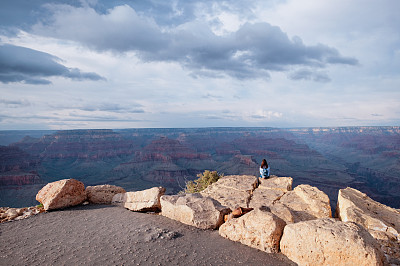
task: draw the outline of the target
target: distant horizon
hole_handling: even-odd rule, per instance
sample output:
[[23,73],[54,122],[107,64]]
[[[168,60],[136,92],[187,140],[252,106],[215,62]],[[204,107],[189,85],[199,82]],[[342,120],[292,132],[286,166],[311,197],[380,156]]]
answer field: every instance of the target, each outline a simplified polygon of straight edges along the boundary
[[80,130],[84,131],[85,130],[119,130],[140,129],[205,129],[210,128],[214,129],[235,128],[245,128],[264,129],[262,128],[269,129],[267,128],[274,129],[296,129],[319,128],[323,129],[344,128],[385,128],[389,127],[400,128],[400,126],[396,125],[369,126],[365,126],[310,126],[288,127],[281,127],[259,126],[216,126],[182,127],[141,127],[119,128],[82,128],[60,129],[0,129],[0,132],[5,131],[72,131],[76,130],[76,131]]
[[60,129],[45,129],[47,128],[39,129],[29,129],[31,128],[23,129],[0,129],[0,131],[8,131],[25,130],[36,131],[34,130],[45,131],[45,130],[52,131],[75,130],[103,130],[101,129],[108,130],[117,129],[121,130],[122,129],[181,129],[179,128],[186,129],[209,128],[267,128],[284,129],[307,128],[332,128],[365,127],[400,127],[399,125],[354,125],[350,126],[299,126],[289,127],[291,126],[286,127],[264,126],[204,126],[182,127],[138,127],[116,128],[82,128]]

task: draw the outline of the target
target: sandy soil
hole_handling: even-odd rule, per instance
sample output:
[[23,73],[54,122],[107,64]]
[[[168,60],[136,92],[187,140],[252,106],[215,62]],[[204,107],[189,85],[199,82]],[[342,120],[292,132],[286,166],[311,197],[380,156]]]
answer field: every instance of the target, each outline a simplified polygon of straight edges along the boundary
[[0,224],[0,265],[296,265],[282,254],[269,254],[223,238],[218,235],[218,231],[206,231],[191,227],[155,214],[136,213],[119,207],[100,205],[89,205],[70,208],[60,211],[56,211],[40,214],[28,219]]

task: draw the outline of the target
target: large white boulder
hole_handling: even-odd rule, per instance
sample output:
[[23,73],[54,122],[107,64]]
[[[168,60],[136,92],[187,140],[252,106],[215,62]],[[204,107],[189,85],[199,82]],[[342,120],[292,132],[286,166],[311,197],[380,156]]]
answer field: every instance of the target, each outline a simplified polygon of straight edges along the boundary
[[338,221],[332,218],[326,218],[322,219],[312,220],[287,225],[284,230],[280,244],[281,252],[289,258],[300,265],[354,265],[361,266],[382,265],[386,262],[385,258],[376,241],[364,228],[355,223]]
[[250,208],[259,209],[259,208],[263,209],[268,210],[282,219],[287,223],[293,223],[294,219],[293,215],[288,207],[278,201],[286,193],[292,189],[292,185],[293,179],[290,177],[282,177],[272,176],[267,179],[260,179],[260,183],[258,187],[253,191],[251,199],[249,205]]
[[341,221],[349,221],[357,223],[361,225],[368,230],[371,235],[378,241],[382,249],[389,258],[390,260],[394,260],[400,265],[400,211],[382,204],[373,200],[365,194],[355,189],[347,187],[349,188],[339,190],[336,214]]
[[224,216],[230,212],[230,209],[222,205],[217,201],[209,197],[205,197],[198,193],[193,194],[175,195],[165,195],[161,197],[161,201],[162,215],[180,222],[203,229],[217,229],[224,221]]
[[164,195],[166,189],[163,187],[154,187],[149,189],[141,191],[121,193],[115,194],[112,199],[112,204],[124,207],[130,210],[135,211],[157,211],[161,210],[160,196]]
[[290,209],[292,213],[294,218],[294,222],[310,220],[321,218],[328,218],[332,216],[329,197],[323,192],[317,188],[312,186],[303,184],[298,186],[292,191],[285,193],[279,200],[280,204],[281,203]]
[[245,175],[233,175],[231,176],[225,176],[221,178],[216,182],[207,187],[201,194],[206,197],[210,197],[216,200],[221,203],[221,204],[230,208],[233,210],[239,207],[248,207],[251,196],[252,193],[257,186],[257,177],[253,176]]
[[256,209],[238,218],[231,219],[220,226],[219,231],[220,235],[233,241],[237,241],[248,246],[270,253],[275,253],[279,252],[279,242],[281,238],[283,230],[286,224],[282,219],[268,211],[261,209]]
[[45,210],[50,210],[59,209],[72,206],[78,205],[85,201],[86,197],[85,188],[83,183],[77,180],[73,179],[65,179],[50,183],[45,186],[38,192],[36,196],[36,200],[43,204]]

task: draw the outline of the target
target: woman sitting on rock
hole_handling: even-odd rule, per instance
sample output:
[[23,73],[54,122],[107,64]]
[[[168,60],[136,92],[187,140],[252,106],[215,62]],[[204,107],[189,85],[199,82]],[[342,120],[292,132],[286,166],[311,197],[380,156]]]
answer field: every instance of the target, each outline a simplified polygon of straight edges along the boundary
[[270,177],[270,168],[266,160],[267,159],[263,159],[260,167],[260,178],[264,178],[265,179]]

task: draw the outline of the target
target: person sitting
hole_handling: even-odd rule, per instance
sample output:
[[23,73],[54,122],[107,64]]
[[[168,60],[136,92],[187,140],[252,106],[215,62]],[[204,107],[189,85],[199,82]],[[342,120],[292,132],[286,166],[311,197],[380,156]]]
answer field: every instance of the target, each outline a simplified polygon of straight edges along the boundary
[[266,160],[267,159],[263,159],[260,167],[260,178],[264,178],[265,179],[270,177],[270,168]]

